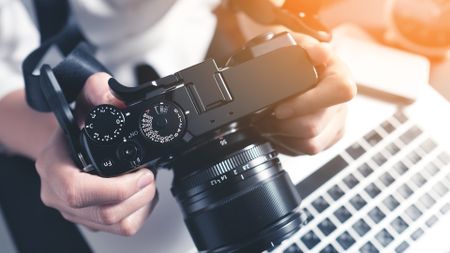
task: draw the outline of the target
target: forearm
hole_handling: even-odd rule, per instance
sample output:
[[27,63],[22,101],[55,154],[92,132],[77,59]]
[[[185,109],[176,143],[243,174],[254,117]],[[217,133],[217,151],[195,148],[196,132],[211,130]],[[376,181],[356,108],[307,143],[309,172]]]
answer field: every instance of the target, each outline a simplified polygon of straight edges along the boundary
[[52,114],[48,113],[40,113],[33,110],[26,104],[24,90],[17,90],[3,97],[0,101],[0,143],[6,146],[8,150],[14,153],[26,156],[32,159],[35,159],[50,137],[52,132],[57,126],[56,120]]

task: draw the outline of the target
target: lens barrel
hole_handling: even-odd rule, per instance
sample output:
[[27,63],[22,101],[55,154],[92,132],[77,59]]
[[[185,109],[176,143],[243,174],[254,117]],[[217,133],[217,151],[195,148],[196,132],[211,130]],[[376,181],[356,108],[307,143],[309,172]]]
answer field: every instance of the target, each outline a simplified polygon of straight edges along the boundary
[[[269,142],[254,139],[253,144],[248,144],[248,141],[241,141],[230,150],[224,151],[221,157],[214,162],[209,161],[207,166],[202,167],[180,178],[175,175],[172,192],[177,199],[184,213],[185,222],[198,250],[202,252],[258,252],[269,249],[280,243],[299,229],[302,223],[298,209],[301,199],[288,175],[282,168],[276,152]],[[190,159],[198,161],[208,161],[206,154],[200,148],[197,153],[190,154]],[[175,172],[183,169],[183,165],[189,167],[185,162],[174,168]]]

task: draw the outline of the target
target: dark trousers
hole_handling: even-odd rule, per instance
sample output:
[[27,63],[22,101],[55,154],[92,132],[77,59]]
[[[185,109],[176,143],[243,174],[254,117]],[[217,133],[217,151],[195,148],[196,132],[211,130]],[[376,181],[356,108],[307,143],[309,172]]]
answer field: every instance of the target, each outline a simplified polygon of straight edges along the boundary
[[40,179],[34,167],[34,162],[21,157],[11,157],[0,155],[0,205],[4,214],[6,222],[17,249],[21,253],[38,253],[42,252],[49,253],[58,253],[62,252],[69,253],[79,253],[92,252],[77,227],[72,223],[67,221],[55,210],[44,206],[40,199]]

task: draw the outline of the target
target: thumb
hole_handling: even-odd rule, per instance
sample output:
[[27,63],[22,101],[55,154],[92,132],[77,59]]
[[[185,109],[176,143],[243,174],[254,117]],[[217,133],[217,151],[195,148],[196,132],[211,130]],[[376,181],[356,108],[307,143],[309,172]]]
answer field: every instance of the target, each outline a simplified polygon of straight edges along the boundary
[[125,106],[123,102],[114,96],[108,85],[108,80],[112,77],[108,74],[103,72],[99,72],[90,76],[87,80],[80,95],[80,101],[78,101],[82,103],[82,106],[89,109],[95,106],[102,104],[110,104],[122,108]]

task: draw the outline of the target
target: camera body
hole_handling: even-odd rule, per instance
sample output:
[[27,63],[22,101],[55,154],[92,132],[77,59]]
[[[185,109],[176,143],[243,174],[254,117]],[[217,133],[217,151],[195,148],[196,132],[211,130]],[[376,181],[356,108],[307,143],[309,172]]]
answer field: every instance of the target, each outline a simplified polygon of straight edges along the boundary
[[92,109],[88,114],[80,136],[82,152],[87,163],[92,164],[99,175],[109,177],[125,173],[144,166],[171,168],[174,161],[180,156],[209,139],[219,139],[218,143],[225,147],[228,143],[226,135],[238,125],[240,129],[250,127],[256,118],[271,112],[271,108],[279,102],[312,88],[317,83],[317,74],[306,53],[295,41],[289,33],[274,34],[270,33],[254,39],[231,58],[225,68],[219,68],[214,60],[210,59],[166,77],[135,87],[125,87],[113,79],[108,80],[110,87],[116,96],[126,102],[127,106],[124,110],[110,105],[100,105]]
[[124,109],[105,104],[94,107],[86,116],[84,127],[80,130],[77,125],[70,104],[82,88],[86,77],[102,69],[102,65],[93,58],[85,44],[80,44],[59,64],[53,69],[45,63],[41,68],[40,76],[33,76],[32,71],[48,47],[39,48],[31,54],[24,63],[27,83],[28,102],[36,109],[43,111],[53,111],[66,136],[74,160],[85,172],[93,172],[104,177],[111,177],[146,167],[155,171],[159,168],[172,168],[174,175],[171,191],[181,208],[186,225],[199,252],[256,252],[269,249],[282,242],[301,228],[303,220],[299,209],[301,198],[277,156],[276,150],[254,127],[264,117],[273,117],[272,109],[277,103],[306,91],[314,86],[319,78],[306,53],[288,33],[268,33],[252,40],[230,58],[225,67],[219,69],[214,60],[208,60],[163,78],[134,87],[123,86],[114,79],[109,79],[109,85],[114,94],[127,104]]

